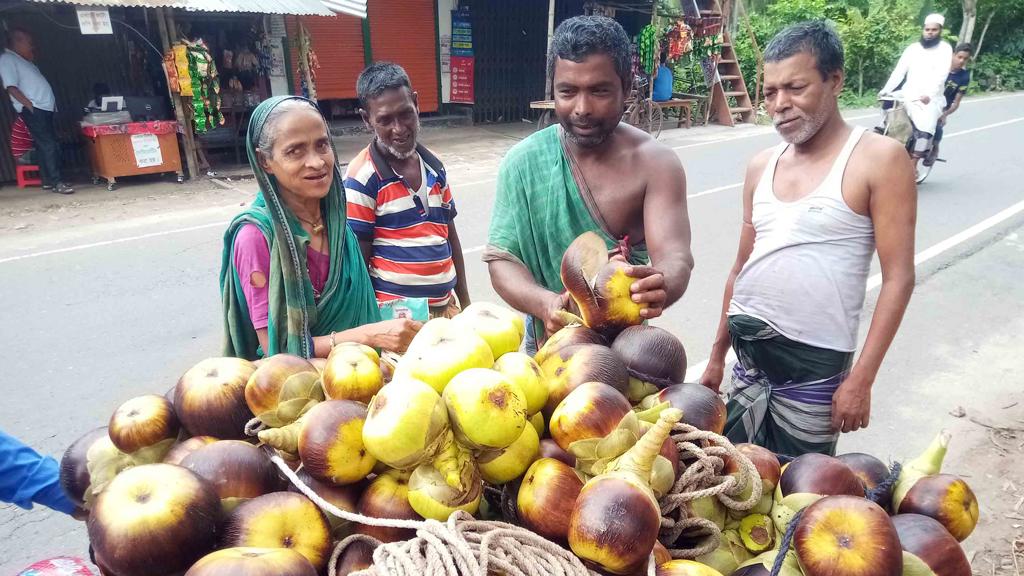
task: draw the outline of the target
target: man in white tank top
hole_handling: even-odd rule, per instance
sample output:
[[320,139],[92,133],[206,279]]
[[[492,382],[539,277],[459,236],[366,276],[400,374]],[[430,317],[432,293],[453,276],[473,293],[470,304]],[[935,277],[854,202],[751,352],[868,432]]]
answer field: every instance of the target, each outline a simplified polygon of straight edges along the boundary
[[[778,453],[794,456],[809,452],[834,453],[839,434],[868,426],[872,384],[899,325],[913,289],[916,200],[913,167],[904,149],[895,141],[847,124],[840,115],[837,101],[844,82],[842,44],[832,25],[822,22],[805,22],[788,27],[776,36],[766,49],[764,93],[767,109],[785,143],[757,155],[748,166],[743,195],[743,225],[737,259],[725,287],[722,318],[702,384],[717,391],[722,381],[726,353],[731,345],[737,354],[729,397],[726,435],[734,442],[755,442]],[[884,280],[864,346],[857,361],[853,362],[871,258],[877,248]]]

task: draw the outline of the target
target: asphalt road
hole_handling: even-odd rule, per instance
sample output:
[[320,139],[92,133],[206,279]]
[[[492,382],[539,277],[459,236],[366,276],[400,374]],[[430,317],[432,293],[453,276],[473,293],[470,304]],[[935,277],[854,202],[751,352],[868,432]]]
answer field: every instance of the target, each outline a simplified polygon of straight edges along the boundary
[[[5,350],[0,378],[0,428],[55,456],[80,434],[107,421],[117,404],[140,393],[163,393],[192,363],[220,352],[221,331],[218,283],[222,230],[237,204],[192,209],[187,205],[127,218],[11,237],[0,244],[0,342]],[[900,458],[918,451],[951,417],[947,412],[956,406],[990,407],[1008,387],[1019,387],[1019,335],[1024,327],[1024,291],[1020,284],[1024,255],[1024,168],[1019,157],[1024,135],[1024,93],[968,100],[949,124],[942,154],[950,161],[939,165],[919,191],[917,250],[919,256],[918,285],[905,321],[875,386],[875,411],[869,429],[842,438],[840,451],[870,451],[884,458]],[[656,323],[676,333],[685,343],[692,365],[707,357],[719,312],[722,285],[734,258],[741,214],[740,185],[747,158],[780,140],[769,127],[666,131],[661,140],[674,147],[686,167],[696,269],[687,294]],[[496,300],[478,253],[486,239],[497,161],[510,142],[484,150],[468,148],[446,158],[460,211],[459,227],[467,257],[472,296],[477,300]],[[14,573],[38,559],[61,554],[84,554],[87,539],[82,524],[40,508],[29,512],[0,507],[0,574]],[[865,112],[849,114],[853,122],[871,126],[877,116]],[[864,321],[873,309],[877,286],[869,294]],[[251,193],[251,183],[239,184],[240,199]]]

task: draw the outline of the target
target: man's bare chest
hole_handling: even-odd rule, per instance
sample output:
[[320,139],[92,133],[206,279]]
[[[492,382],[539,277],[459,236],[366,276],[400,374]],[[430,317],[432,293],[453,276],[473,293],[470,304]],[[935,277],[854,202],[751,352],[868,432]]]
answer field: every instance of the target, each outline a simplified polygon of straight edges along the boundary
[[583,178],[580,192],[591,211],[600,214],[592,214],[599,223],[603,223],[609,233],[618,239],[628,235],[632,238],[643,237],[643,205],[646,188],[646,177],[624,165],[605,165],[598,166],[580,166]]

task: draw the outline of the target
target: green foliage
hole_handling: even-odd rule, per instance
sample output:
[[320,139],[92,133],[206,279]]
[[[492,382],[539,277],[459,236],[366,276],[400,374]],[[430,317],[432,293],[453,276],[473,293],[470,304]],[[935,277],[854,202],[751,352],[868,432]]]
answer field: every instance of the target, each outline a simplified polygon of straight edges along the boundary
[[[921,14],[927,7],[924,0],[775,0],[765,2],[751,11],[749,25],[762,52],[774,34],[787,25],[809,19],[827,19],[833,22],[843,40],[846,58],[846,94],[842,100],[844,104],[862,104],[881,88],[905,47],[921,34]],[[756,59],[746,22],[741,19],[733,40],[747,87],[752,94],[755,87]],[[958,2],[958,0],[932,0],[930,4],[938,2]],[[1024,4],[1024,0],[1005,0],[1009,2],[1019,2]]]
[[850,109],[875,108],[878,106],[877,97],[876,93],[865,94],[859,97],[854,91],[846,90],[840,95],[839,102],[841,108]]
[[[751,30],[762,52],[775,34],[787,25],[809,19],[829,19],[835,24],[843,40],[846,56],[846,91],[842,99],[844,105],[864,104],[882,87],[904,48],[920,35],[924,13],[935,11],[946,15],[946,25],[943,36],[949,42],[956,43],[962,20],[962,6],[959,0],[748,0],[749,25],[741,18],[733,38],[734,46],[747,87],[752,95],[755,88],[756,58],[750,36]],[[978,0],[976,24],[972,41],[977,46],[988,15],[996,11],[982,45],[982,52],[972,67],[974,74],[973,90],[1005,90],[1024,89],[1024,34],[1019,33],[1024,18],[1024,0]]]
[[975,91],[1005,90],[1010,91],[1024,88],[1024,63],[1017,57],[989,52],[981,54],[971,67],[972,79],[970,90]]
[[895,2],[888,0],[870,0],[867,9],[849,8],[837,25],[844,44],[846,62],[847,90],[855,91],[858,96],[864,96],[865,92],[877,92],[886,81],[893,67],[907,44],[920,33],[920,27],[913,23],[915,14],[920,10],[920,5],[915,6],[908,2]]
[[[1024,35],[1020,34],[1021,23],[1024,22],[1024,0],[977,0],[977,18],[972,41],[977,46],[986,21],[991,13],[995,10],[995,15],[992,19],[982,47],[982,53],[995,53],[1024,59]],[[962,7],[961,0],[934,0],[934,10],[946,15],[946,32],[954,37],[959,33],[962,22]]]

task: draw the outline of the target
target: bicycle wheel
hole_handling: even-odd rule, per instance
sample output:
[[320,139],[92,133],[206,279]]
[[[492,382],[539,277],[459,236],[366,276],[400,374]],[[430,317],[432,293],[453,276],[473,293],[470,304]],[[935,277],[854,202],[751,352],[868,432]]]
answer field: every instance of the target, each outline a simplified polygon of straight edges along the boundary
[[638,127],[649,133],[651,132],[652,124],[652,116],[654,107],[649,99],[644,99],[638,108],[639,112],[639,122]]
[[548,127],[552,122],[552,110],[544,110],[540,116],[537,123],[537,129],[541,130]]
[[635,103],[631,108],[627,122],[636,127],[647,132],[653,136],[658,137],[662,130],[664,115],[661,109],[650,100],[646,99]]
[[641,107],[638,103],[634,102],[628,106],[623,115],[622,120],[628,124],[640,128],[640,109]]
[[926,166],[922,164],[918,166],[915,180],[917,184],[923,183],[927,177],[928,177],[934,166]]
[[664,119],[665,115],[662,109],[658,106],[651,103],[651,109],[649,126],[650,126],[648,131],[654,138],[658,138],[662,132]]

